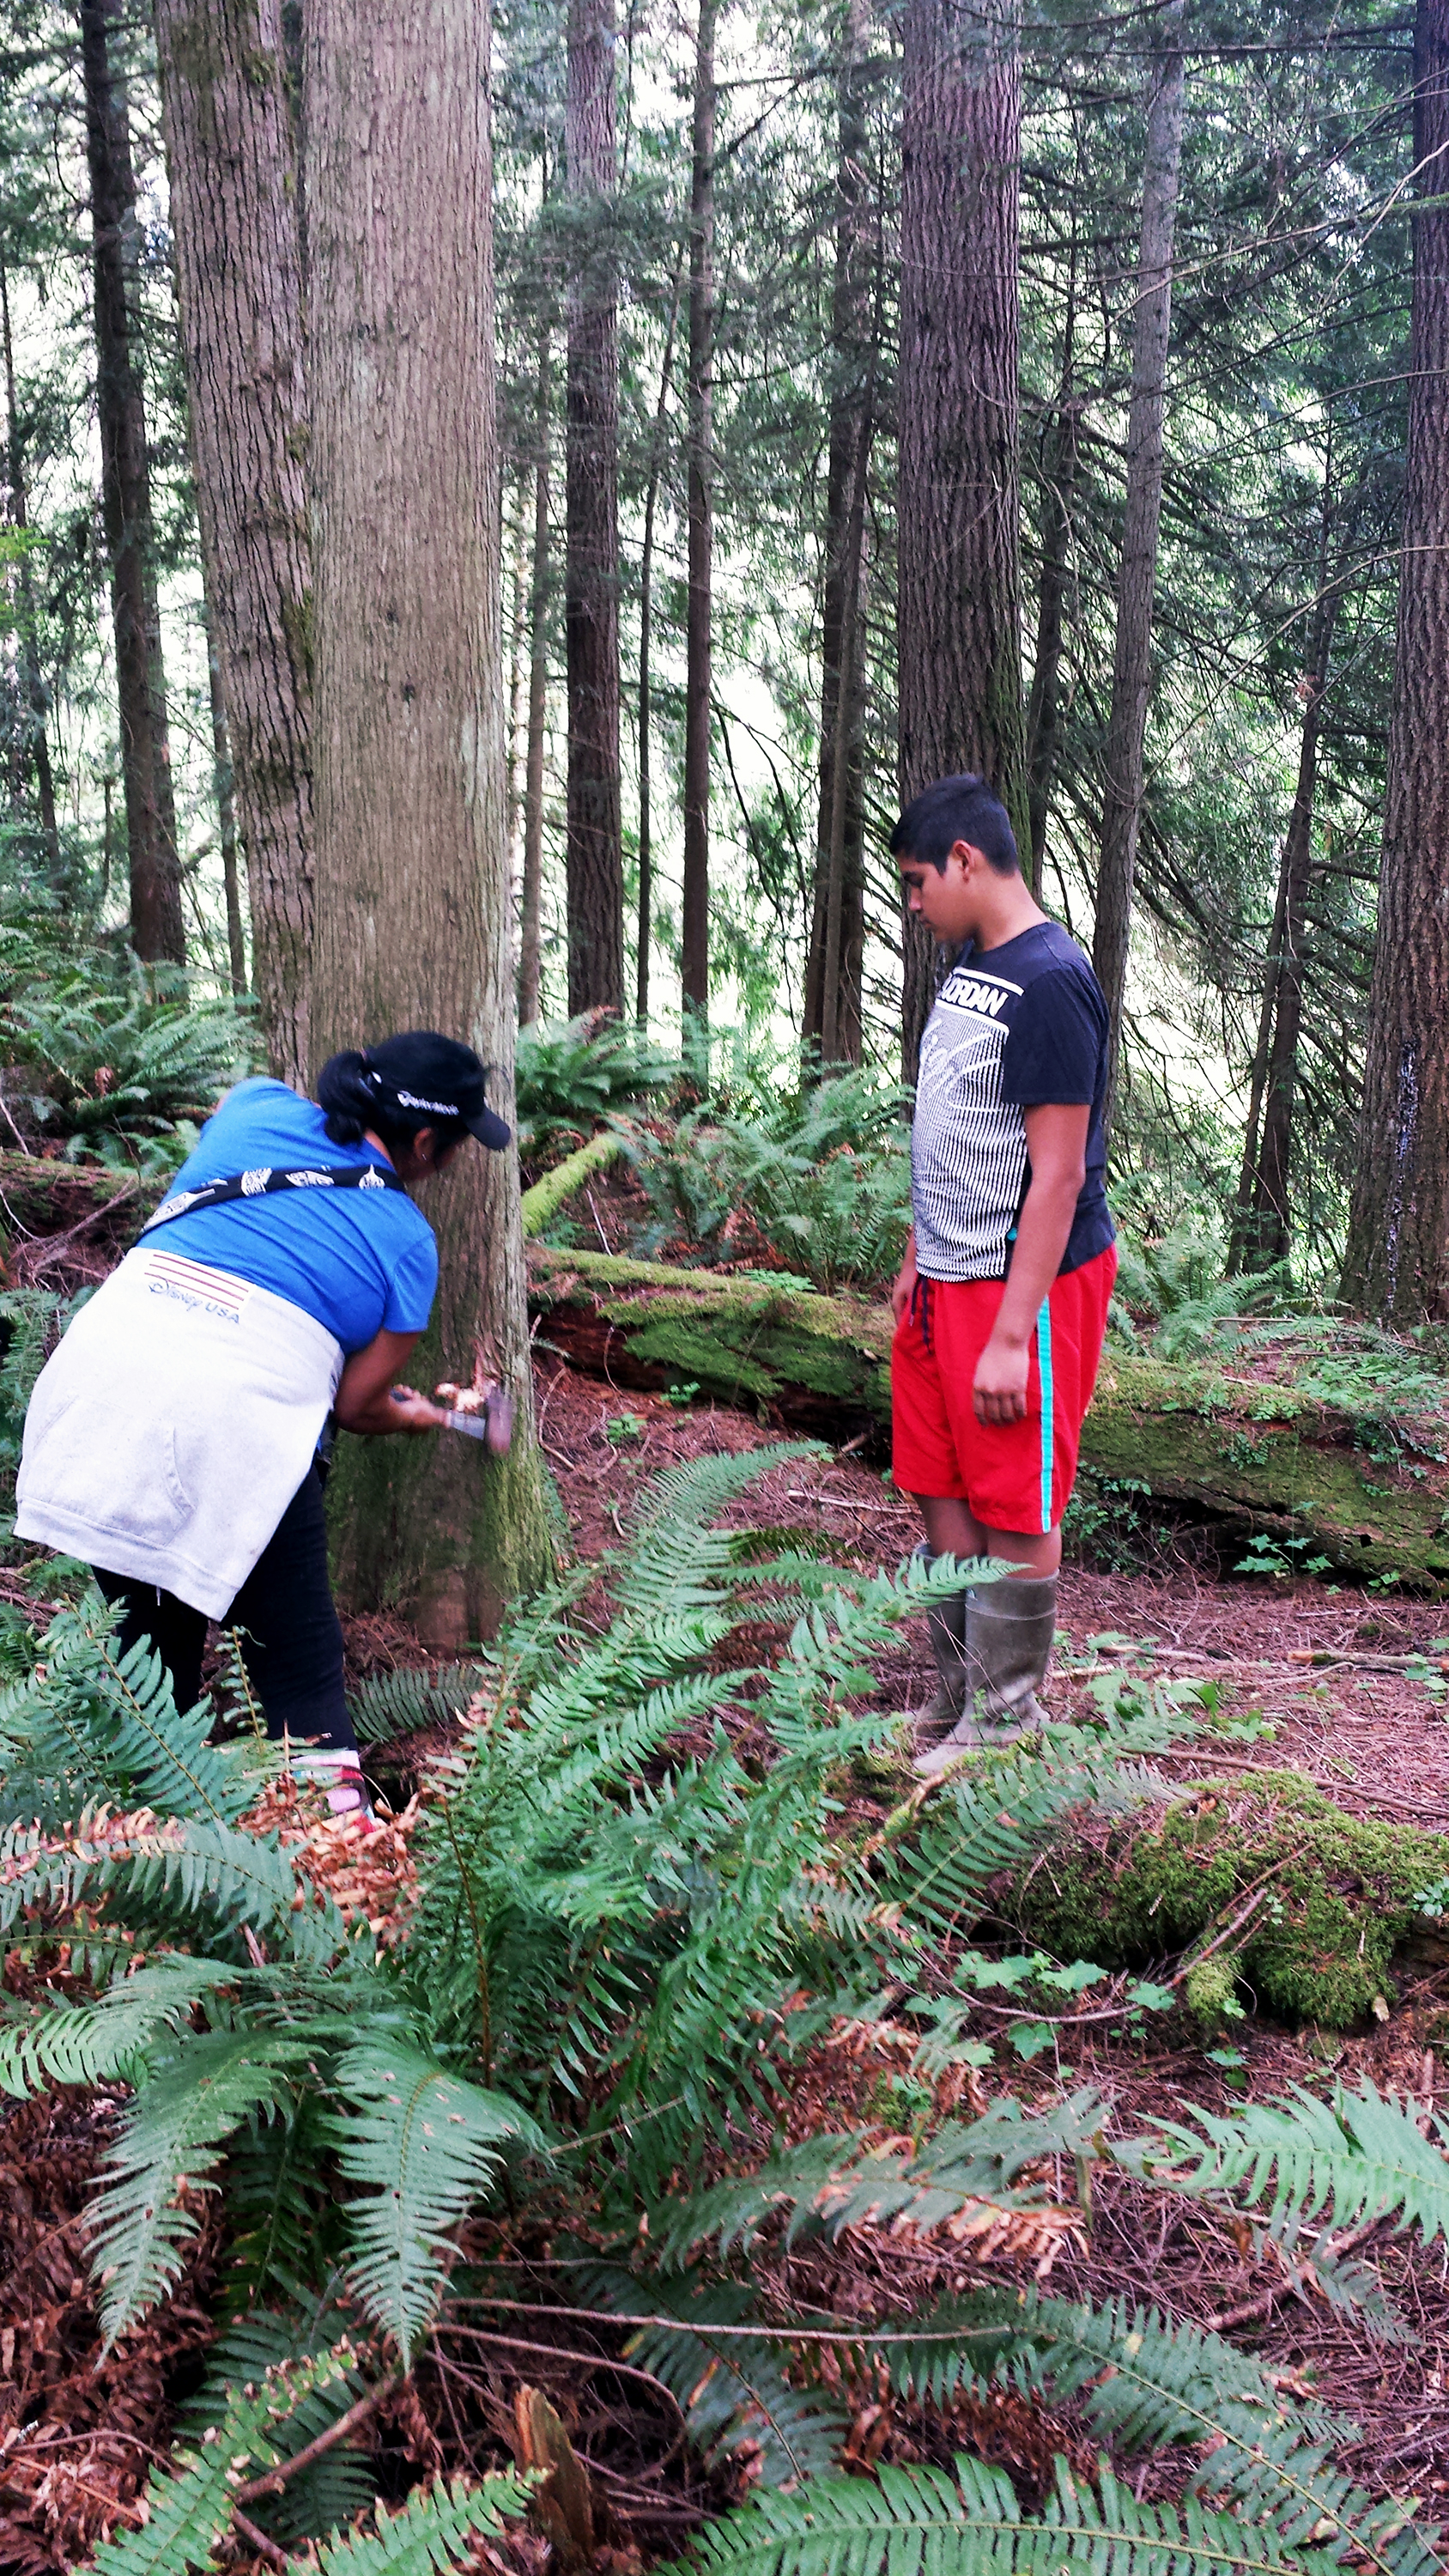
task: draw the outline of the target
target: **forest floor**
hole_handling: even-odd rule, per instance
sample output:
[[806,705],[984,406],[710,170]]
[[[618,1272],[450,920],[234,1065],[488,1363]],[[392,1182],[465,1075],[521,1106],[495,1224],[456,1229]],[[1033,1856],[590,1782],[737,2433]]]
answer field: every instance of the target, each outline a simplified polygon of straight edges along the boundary
[[[1447,1607],[1305,1580],[1233,1577],[1205,1562],[1201,1536],[1184,1530],[1128,1572],[1065,1568],[1058,1624],[1066,1636],[1046,1695],[1056,1715],[1090,1703],[1093,1678],[1115,1667],[1212,1681],[1221,1718],[1254,1719],[1271,1731],[1164,1756],[1185,1777],[1263,1766],[1299,1769],[1348,1812],[1449,1832],[1449,1716],[1408,1663],[1441,1652]],[[117,2108],[109,2097],[57,2097],[0,2119],[0,2571],[71,2567],[107,2496],[126,2498],[170,2439],[176,2401],[195,2382],[221,2246],[209,2222],[180,2289],[128,2351],[99,2368],[79,2219]],[[1359,2427],[1344,2463],[1375,2493],[1449,2496],[1449,2250],[1379,2226],[1356,2242],[1377,2268],[1402,2328],[1383,2339],[1306,2289],[1274,2249],[1189,2203],[1145,2198],[1123,2175],[1100,2178],[1089,2239],[1064,2238],[1049,2274],[1057,2294],[1135,2299],[1235,2334],[1300,2394],[1327,2394]],[[1449,1968],[1407,1986],[1384,2023],[1352,2035],[1282,2028],[1253,2015],[1233,2029],[1237,2065],[1215,2061],[1183,2013],[1119,2037],[1083,2012],[1026,2066],[1003,2045],[973,2104],[1006,2084],[1028,2104],[1089,2084],[1115,2104],[1118,2121],[1168,2117],[1360,2076],[1449,2115]],[[539,1430],[578,1554],[591,1560],[623,1542],[632,1496],[659,1471],[711,1451],[748,1452],[774,1436],[748,1414],[615,1388],[543,1356],[537,1378]],[[564,2349],[580,2330],[529,2329],[561,2353],[491,2359],[475,2468],[505,2459],[511,2390],[522,2367],[549,2389],[580,2445],[614,2461],[599,2569],[634,2570],[669,2559],[726,2490],[677,2459],[668,2421],[622,2423],[617,2402],[601,2414],[597,2376],[571,2374]],[[814,1452],[779,1465],[743,1494],[729,1517],[742,1527],[801,1532],[849,1565],[894,1567],[919,1535],[910,1506],[861,1457]],[[963,2405],[944,2423],[907,2408],[864,2411],[853,2458],[943,2458],[964,2444],[1037,2486],[1054,2447],[1091,2460],[1080,2433],[1007,2394]],[[949,2285],[940,2252],[869,2239],[828,2265],[777,2257],[781,2291],[867,2317]],[[826,2045],[813,2056],[789,2124],[796,2134],[872,2120],[871,2092],[892,2069]],[[412,2398],[380,2412],[375,2438],[402,2485],[423,2466],[465,2466],[422,2379],[427,2421]],[[877,1668],[878,1705],[909,1712],[933,1684],[922,1624],[913,1621]],[[404,1621],[377,1617],[348,1623],[353,1676],[428,1661]],[[373,1748],[368,1763],[397,1806],[407,1798],[426,1740]],[[1159,2455],[1133,2481],[1148,2496],[1173,2492],[1185,2464]],[[884,1816],[892,1793],[855,1781],[844,1823]],[[723,1660],[757,1660],[785,1637],[752,1629],[726,1642]],[[542,2570],[541,2545],[520,2538],[507,2565]]]

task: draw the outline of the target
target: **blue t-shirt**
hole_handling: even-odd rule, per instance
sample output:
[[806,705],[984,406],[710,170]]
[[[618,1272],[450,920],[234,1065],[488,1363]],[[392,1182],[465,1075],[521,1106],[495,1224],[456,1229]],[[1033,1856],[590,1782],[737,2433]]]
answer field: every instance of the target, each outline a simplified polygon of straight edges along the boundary
[[[348,1189],[263,1194],[192,1212],[160,1227],[149,1240],[269,1290],[321,1322],[348,1355],[368,1345],[380,1330],[413,1333],[427,1326],[437,1279],[437,1247],[427,1219],[401,1189]],[[373,1146],[337,1144],[327,1135],[323,1110],[278,1081],[258,1077],[240,1082],[206,1123],[196,1150],[170,1184],[175,1192],[264,1167],[389,1166]]]
[[1083,1183],[1060,1271],[1073,1271],[1101,1253],[1115,1238],[1104,1187],[1106,1159],[1102,1114],[1109,1058],[1109,1022],[1106,1004],[1087,957],[1058,923],[1045,920],[986,952],[967,946],[941,986],[921,1044],[912,1144],[912,1189],[917,1263],[921,1276],[945,1282],[1005,1277],[1030,1173],[1023,1111],[1039,1104],[1084,1104],[1090,1108]]

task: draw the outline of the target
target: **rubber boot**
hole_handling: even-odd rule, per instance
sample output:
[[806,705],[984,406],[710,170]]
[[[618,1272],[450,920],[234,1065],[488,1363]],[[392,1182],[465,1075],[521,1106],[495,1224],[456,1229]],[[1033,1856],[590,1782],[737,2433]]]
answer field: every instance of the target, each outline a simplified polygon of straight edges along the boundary
[[[922,1754],[941,1742],[959,1724],[966,1712],[965,1624],[968,1595],[965,1589],[934,1604],[927,1612],[927,1624],[938,1683],[930,1700],[911,1719],[913,1756]],[[934,1560],[928,1542],[920,1542],[913,1554],[928,1567]]]
[[916,1756],[913,1767],[918,1777],[933,1778],[962,1756],[989,1746],[1007,1744],[1045,1721],[1034,1692],[1044,1681],[1055,1632],[1057,1577],[1006,1577],[965,1594],[964,1675],[970,1695],[954,1728]]

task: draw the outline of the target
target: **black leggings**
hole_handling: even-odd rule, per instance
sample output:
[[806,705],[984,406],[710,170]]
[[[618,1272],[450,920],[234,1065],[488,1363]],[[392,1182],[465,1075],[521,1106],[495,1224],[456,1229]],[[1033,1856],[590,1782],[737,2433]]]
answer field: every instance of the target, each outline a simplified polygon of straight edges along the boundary
[[[272,1737],[315,1738],[324,1747],[355,1750],[355,1738],[345,1702],[343,1638],[329,1583],[322,1481],[314,1463],[219,1625],[239,1628],[246,1669]],[[166,1591],[96,1567],[95,1580],[108,1602],[125,1605],[117,1642],[122,1653],[148,1635],[171,1672],[177,1707],[187,1709],[200,1697],[202,1661],[208,1623],[205,1614]]]

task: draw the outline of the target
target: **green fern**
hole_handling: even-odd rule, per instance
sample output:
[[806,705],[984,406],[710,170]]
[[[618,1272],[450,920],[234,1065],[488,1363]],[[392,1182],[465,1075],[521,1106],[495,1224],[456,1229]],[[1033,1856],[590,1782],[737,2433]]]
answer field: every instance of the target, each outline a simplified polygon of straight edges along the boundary
[[1242,2194],[1250,2203],[1268,2201],[1273,2222],[1323,2216],[1336,2228],[1352,2228],[1369,2219],[1393,2216],[1401,2225],[1418,2224],[1429,2242],[1449,2231],[1449,2165],[1442,2148],[1421,2134],[1415,2113],[1382,2096],[1365,2077],[1355,2094],[1338,2087],[1327,2104],[1298,2086],[1277,2101],[1247,2105],[1226,2120],[1204,2112],[1196,2115],[1208,2146],[1189,2128],[1167,2122],[1162,2131],[1178,2152],[1153,2168],[1174,2190]]
[[461,1715],[484,1681],[484,1668],[478,1664],[459,1663],[431,1672],[397,1670],[376,1674],[364,1681],[348,1706],[360,1742],[387,1742],[451,1721]]
[[370,2316],[387,2332],[403,2357],[410,2361],[434,2312],[452,2229],[492,2177],[508,2142],[541,2150],[545,2141],[528,2114],[503,2096],[470,2085],[405,2045],[373,2041],[350,2050],[338,2063],[335,2082],[346,2106],[335,2119],[334,2137],[342,2170],[348,2180],[371,2187],[375,2196],[353,2200],[349,2209],[350,2233],[357,2249],[350,2276]]
[[[261,2382],[280,2365],[319,2361],[332,2352],[345,2362],[342,2370],[302,2395],[273,2433],[278,2459],[286,2463],[321,2435],[367,2393],[361,2370],[346,2357],[348,2323],[331,2302],[315,2299],[307,2310],[295,2303],[284,2311],[258,2310],[236,2320],[209,2348],[204,2385],[182,2410],[181,2435],[192,2440],[223,2424],[239,2390]],[[375,2500],[376,2481],[369,2456],[343,2441],[293,2475],[276,2494],[256,2499],[250,2516],[273,2540],[287,2546],[327,2535],[353,2520]]]
[[794,2382],[786,2377],[788,2335],[720,2336],[710,2329],[749,2321],[754,2295],[745,2285],[694,2278],[641,2280],[617,2265],[588,2264],[580,2272],[582,2293],[604,2309],[628,2316],[642,2308],[679,2316],[681,2330],[655,2324],[638,2330],[624,2347],[628,2359],[664,2384],[675,2397],[696,2447],[708,2460],[748,2451],[752,2473],[771,2485],[790,2486],[835,2464],[851,2414],[839,2394],[813,2383],[810,2371],[798,2368]]
[[498,2472],[471,2487],[458,2480],[415,2491],[395,2514],[378,2507],[375,2531],[357,2531],[321,2549],[317,2563],[324,2576],[444,2576],[444,2572],[478,2566],[477,2541],[488,2536],[502,2537],[506,2519],[526,2512],[534,2480],[509,2472]]
[[41,2089],[46,2082],[91,2085],[116,2077],[133,2084],[143,2070],[146,2051],[160,2030],[178,2031],[196,2004],[227,1985],[235,1971],[223,1963],[180,1956],[154,1961],[105,1992],[95,2006],[60,2006],[17,2028],[0,2028],[0,2089],[24,2099]]
[[217,2552],[229,2535],[235,2490],[248,2476],[274,2468],[282,2456],[280,2435],[297,2408],[341,2380],[351,2363],[345,2346],[311,2362],[287,2366],[269,2373],[260,2387],[243,2390],[229,2401],[221,2427],[194,2446],[180,2445],[173,2454],[173,2471],[153,2471],[145,2494],[147,2519],[143,2526],[103,2544],[86,2564],[92,2576],[197,2576],[217,2569]]
[[877,2482],[862,2478],[815,2481],[793,2496],[764,2491],[697,2540],[683,2564],[703,2576],[1060,2576],[1080,2568],[1099,2576],[1257,2576],[1287,2569],[1320,2576],[1341,2562],[1331,2548],[1291,2548],[1277,2536],[1187,2499],[1181,2506],[1141,2504],[1104,2469],[1096,2492],[1058,2461],[1054,2486],[1039,2518],[1026,2516],[1005,2473],[960,2456],[952,2474],[936,2467],[881,2468]]

